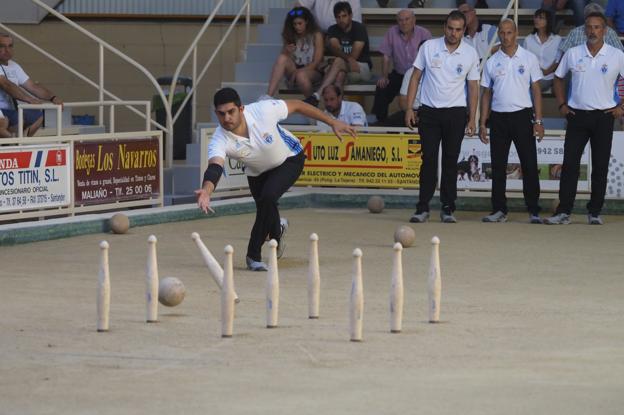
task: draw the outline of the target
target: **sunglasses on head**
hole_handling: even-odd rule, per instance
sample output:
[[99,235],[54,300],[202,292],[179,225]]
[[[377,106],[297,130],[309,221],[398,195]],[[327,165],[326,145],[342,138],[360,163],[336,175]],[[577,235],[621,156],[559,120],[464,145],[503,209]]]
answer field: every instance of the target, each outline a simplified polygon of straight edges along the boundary
[[287,13],[291,16],[301,16],[303,14],[303,10],[301,9],[294,9]]

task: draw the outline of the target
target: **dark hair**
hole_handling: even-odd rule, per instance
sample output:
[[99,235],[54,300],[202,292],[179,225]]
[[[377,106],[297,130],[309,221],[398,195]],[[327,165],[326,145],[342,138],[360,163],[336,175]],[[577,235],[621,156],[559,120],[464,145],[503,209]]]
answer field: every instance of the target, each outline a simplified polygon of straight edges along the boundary
[[297,35],[292,24],[296,18],[302,18],[306,23],[306,30],[305,35],[313,34],[319,31],[319,29],[315,19],[310,10],[304,7],[296,7],[287,13],[282,32],[282,37],[284,44],[289,44],[296,43]]
[[232,88],[226,87],[221,89],[216,92],[213,99],[214,107],[216,108],[221,105],[229,103],[234,103],[238,108],[242,105],[240,97],[236,90]]
[[445,25],[448,24],[449,20],[461,20],[463,23],[464,28],[466,25],[466,18],[462,12],[458,10],[452,10],[447,16],[445,21]]
[[347,1],[340,1],[342,2],[337,2],[334,6],[333,10],[334,16],[335,17],[341,12],[345,11],[347,14],[351,15],[353,14],[351,6]]
[[[545,17],[546,21],[546,32],[549,34],[554,33],[554,18],[553,14],[549,11],[545,9],[540,8],[535,11],[534,16],[535,17],[541,16],[543,15]],[[537,29],[534,28],[533,32],[531,33],[537,33]]]
[[585,21],[592,17],[596,17],[602,19],[605,26],[607,25],[607,21],[605,16],[604,13],[600,12],[594,11],[585,16]]
[[338,97],[341,96],[342,93],[341,88],[334,84],[330,84],[323,88],[321,95],[325,95],[324,94],[327,89],[333,89],[336,94]]
[[[474,3],[474,7],[472,8],[489,8],[489,5],[488,5],[486,0],[476,0]],[[472,5],[466,0],[457,0],[456,2],[456,6],[458,7],[464,4]]]

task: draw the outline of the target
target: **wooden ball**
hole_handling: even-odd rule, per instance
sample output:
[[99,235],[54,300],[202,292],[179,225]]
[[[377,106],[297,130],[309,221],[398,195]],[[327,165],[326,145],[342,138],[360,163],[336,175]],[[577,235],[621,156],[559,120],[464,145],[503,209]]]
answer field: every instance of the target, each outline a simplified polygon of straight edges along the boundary
[[165,306],[170,307],[176,306],[182,302],[184,298],[186,293],[186,289],[184,285],[178,278],[172,277],[164,277],[159,283],[159,291],[158,296],[159,302]]
[[367,206],[368,210],[372,213],[380,213],[383,211],[384,207],[384,201],[382,197],[378,196],[372,196],[368,199]]
[[410,226],[405,225],[401,225],[396,228],[394,235],[394,241],[400,243],[405,248],[409,247],[413,245],[416,237],[415,232]]
[[125,234],[128,230],[130,226],[129,219],[127,216],[121,213],[117,213],[111,217],[109,221],[110,227],[113,233],[118,234]]

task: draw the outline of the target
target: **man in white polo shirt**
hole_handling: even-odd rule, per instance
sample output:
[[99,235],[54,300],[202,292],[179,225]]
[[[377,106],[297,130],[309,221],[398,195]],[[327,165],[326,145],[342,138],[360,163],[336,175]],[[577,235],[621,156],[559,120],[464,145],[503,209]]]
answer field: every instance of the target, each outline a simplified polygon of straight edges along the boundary
[[209,165],[205,172],[202,188],[195,191],[199,208],[206,213],[210,210],[210,197],[221,177],[226,156],[243,162],[251,193],[256,204],[256,218],[252,229],[247,251],[246,263],[249,269],[255,271],[267,271],[267,265],[261,260],[261,247],[268,238],[278,240],[278,258],[282,255],[285,247],[283,237],[288,225],[286,221],[280,220],[278,208],[278,200],[295,182],[303,170],[305,155],[299,140],[293,134],[279,126],[278,122],[288,117],[290,113],[297,112],[330,125],[338,138],[345,133],[355,137],[353,128],[313,107],[301,101],[293,100],[267,100],[254,103],[244,107],[237,92],[231,88],[223,88],[214,95],[215,112],[220,124],[214,132],[208,148]]
[[[322,92],[322,96],[326,113],[335,118],[351,126],[362,127],[368,125],[366,115],[361,105],[356,102],[344,101],[341,89],[337,86],[333,85],[327,85]],[[317,121],[317,126],[323,131],[331,131],[331,127],[321,121]]]
[[[504,19],[499,25],[498,34],[502,48],[487,60],[481,82],[482,92],[479,136],[482,142],[490,145],[492,176],[492,191],[491,195],[492,213],[483,218],[483,222],[507,222],[506,176],[507,164],[511,144],[513,141],[521,163],[524,197],[531,223],[541,224],[539,201],[540,189],[535,137],[540,141],[543,137],[541,88],[538,80],[543,78],[537,57],[517,44],[517,27],[512,19]],[[489,121],[490,138],[487,137],[486,125]]]
[[[606,19],[602,13],[594,12],[587,15],[585,21],[586,43],[569,49],[564,55],[555,73],[554,84],[555,95],[560,111],[568,119],[564,147],[564,157],[561,174],[559,194],[560,203],[553,216],[544,220],[545,224],[569,224],[571,220],[570,216],[574,205],[580,168],[580,161],[587,142],[591,144],[591,197],[586,206],[588,211],[588,223],[599,225],[604,224],[600,214],[604,202],[613,133],[614,118],[621,118],[624,112],[621,102],[616,101],[614,86],[618,75],[624,76],[624,53],[604,42]],[[564,86],[564,77],[571,71],[570,94],[566,101]]]
[[[474,48],[462,41],[466,23],[465,15],[455,9],[447,16],[444,28],[444,37],[427,41],[420,48],[414,64],[415,68],[409,82],[407,103],[413,103],[419,88],[421,105],[418,112],[418,128],[420,135],[422,158],[419,187],[419,199],[416,211],[409,222],[419,223],[426,222],[429,217],[429,203],[434,194],[437,182],[438,150],[442,143],[442,169],[440,193],[441,210],[440,215],[442,222],[455,223],[456,219],[453,215],[457,193],[457,163],[464,134],[473,135],[476,129],[475,121],[478,98],[479,58]],[[412,128],[416,125],[417,119],[412,106],[408,105],[405,116],[406,127]],[[418,86],[422,76],[422,87]]]

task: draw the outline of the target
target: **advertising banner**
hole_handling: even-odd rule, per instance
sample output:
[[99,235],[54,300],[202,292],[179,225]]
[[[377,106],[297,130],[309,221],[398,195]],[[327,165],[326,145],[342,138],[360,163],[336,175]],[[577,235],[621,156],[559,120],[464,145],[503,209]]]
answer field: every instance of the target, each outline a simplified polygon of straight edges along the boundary
[[42,145],[7,147],[0,148],[0,212],[6,212],[67,206],[70,202],[70,176],[69,145],[64,143],[59,145]]
[[624,198],[624,132],[617,131],[614,135],[607,179],[606,197],[609,198],[620,199]]
[[341,142],[333,134],[321,133],[295,133],[301,141],[306,155],[306,160],[303,172],[296,184],[298,186],[372,187],[381,188],[406,188],[413,189],[418,187],[420,167],[421,163],[419,137],[415,135],[389,134],[363,134],[354,139],[350,137],[346,138]]
[[[467,138],[463,140],[458,163],[458,176],[457,189],[471,189],[491,191],[491,161],[489,144],[483,144],[478,138]],[[541,190],[552,191],[558,191],[562,164],[563,160],[564,140],[560,138],[547,138],[537,144],[537,156]],[[507,170],[507,191],[522,191],[522,172],[518,155],[515,147],[512,143],[508,159]],[[589,146],[586,146],[581,159],[580,172],[578,186],[578,191],[589,191],[589,178],[588,174],[589,154]]]
[[74,146],[75,168],[75,206],[90,205],[145,199],[158,198],[160,188],[158,139],[153,138],[127,140],[76,142]]

